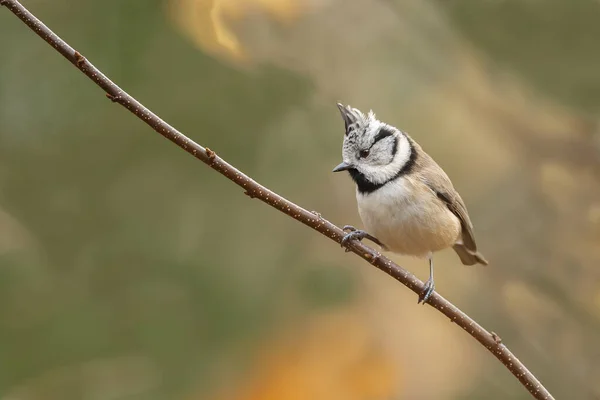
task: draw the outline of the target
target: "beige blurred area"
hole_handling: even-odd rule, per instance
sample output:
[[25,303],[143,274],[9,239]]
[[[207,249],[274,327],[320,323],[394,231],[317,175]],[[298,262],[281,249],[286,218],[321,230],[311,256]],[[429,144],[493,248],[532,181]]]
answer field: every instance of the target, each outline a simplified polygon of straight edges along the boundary
[[[339,225],[360,226],[351,178],[329,172],[340,160],[343,127],[335,102],[375,111],[378,118],[408,132],[446,170],[468,206],[480,249],[491,265],[464,267],[452,250],[436,254],[436,290],[488,329],[495,332],[558,399],[600,399],[600,108],[599,3],[592,0],[569,2],[386,0],[121,0],[48,3],[22,0],[26,6],[118,84],[174,126],[271,189]],[[247,198],[232,184],[168,142],[121,109],[6,10],[0,12],[0,400],[68,399],[355,400],[528,399],[530,395],[495,357],[437,311],[419,304],[414,293],[327,239],[261,203]],[[428,272],[425,261],[392,255],[393,259],[424,280]]]

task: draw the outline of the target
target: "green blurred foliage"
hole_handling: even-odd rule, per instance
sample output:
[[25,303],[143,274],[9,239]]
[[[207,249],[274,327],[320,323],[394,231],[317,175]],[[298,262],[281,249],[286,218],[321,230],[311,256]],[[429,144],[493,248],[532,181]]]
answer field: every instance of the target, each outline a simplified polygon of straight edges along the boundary
[[576,0],[572,1],[552,0],[542,2],[514,0],[486,1],[441,0],[436,3],[447,10],[459,29],[468,40],[476,45],[493,63],[499,70],[508,70],[518,73],[524,81],[533,86],[540,92],[570,106],[574,109],[587,112],[592,115],[596,115],[600,107],[600,79],[597,72],[600,68],[600,56],[597,51],[600,29],[597,21],[600,16],[600,3],[593,0]]

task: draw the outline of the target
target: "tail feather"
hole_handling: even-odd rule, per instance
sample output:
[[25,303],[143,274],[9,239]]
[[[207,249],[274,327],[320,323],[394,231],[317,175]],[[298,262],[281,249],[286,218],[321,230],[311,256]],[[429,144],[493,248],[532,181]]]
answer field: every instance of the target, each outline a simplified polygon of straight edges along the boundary
[[488,265],[488,261],[485,259],[481,253],[471,251],[462,244],[456,244],[452,247],[456,252],[464,265],[473,265],[477,263],[484,265]]

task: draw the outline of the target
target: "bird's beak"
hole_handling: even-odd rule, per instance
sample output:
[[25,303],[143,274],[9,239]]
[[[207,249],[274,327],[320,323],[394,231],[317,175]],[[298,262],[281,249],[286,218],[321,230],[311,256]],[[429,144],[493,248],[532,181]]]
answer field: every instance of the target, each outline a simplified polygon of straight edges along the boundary
[[345,171],[351,168],[353,166],[345,162],[342,162],[334,168],[332,172],[336,172]]

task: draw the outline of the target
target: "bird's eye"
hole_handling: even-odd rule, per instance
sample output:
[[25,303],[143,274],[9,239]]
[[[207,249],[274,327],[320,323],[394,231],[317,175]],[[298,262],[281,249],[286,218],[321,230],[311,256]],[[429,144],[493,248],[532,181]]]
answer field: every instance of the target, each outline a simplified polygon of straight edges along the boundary
[[359,153],[360,158],[366,158],[369,154],[369,149],[363,149],[365,150],[361,150]]

